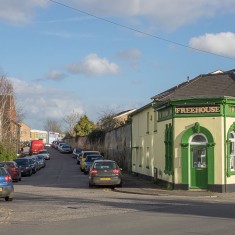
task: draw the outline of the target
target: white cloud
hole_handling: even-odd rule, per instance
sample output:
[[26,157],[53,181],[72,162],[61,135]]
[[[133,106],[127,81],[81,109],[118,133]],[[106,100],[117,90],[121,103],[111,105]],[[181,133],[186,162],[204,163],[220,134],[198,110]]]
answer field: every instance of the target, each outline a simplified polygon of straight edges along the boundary
[[[69,4],[80,9],[85,10],[94,14],[106,16],[113,16],[129,18],[133,21],[133,17],[144,17],[156,26],[163,26],[171,30],[184,25],[194,22],[199,19],[206,17],[212,17],[218,14],[226,14],[231,12],[235,12],[235,0],[223,0],[225,1],[217,0],[173,0],[146,0],[133,0],[129,1],[123,0],[108,0],[71,0]],[[64,4],[68,4],[66,0],[61,0]]]
[[24,22],[23,23],[29,22],[35,10],[40,7],[41,8],[45,7],[49,4],[47,0],[22,0],[24,1],[16,0],[1,0],[0,5],[1,3],[0,12],[0,19],[16,23]]
[[[143,17],[149,21],[153,25],[157,27],[165,27],[172,30],[182,26],[196,21],[200,19],[217,16],[219,14],[235,13],[235,0],[190,0],[146,0],[134,0],[129,1],[125,0],[78,0],[59,0],[58,2],[87,12],[93,14],[106,18],[110,16],[121,17],[127,19],[131,22],[139,22],[138,18]],[[25,22],[29,21],[34,11],[38,8],[46,7],[47,6],[53,7],[57,4],[46,0],[1,0],[0,19],[2,19],[14,22]]]
[[60,80],[64,80],[66,76],[64,73],[58,70],[52,70],[47,74],[46,79],[51,80],[59,81]]
[[71,64],[66,66],[67,71],[73,74],[83,74],[87,76],[98,75],[106,75],[110,74],[115,75],[119,73],[119,69],[120,70],[118,65],[112,62],[108,61],[109,60],[105,58],[101,58],[96,54],[91,54],[84,58],[81,62],[80,62],[76,64]]
[[221,32],[223,33],[213,34],[206,34],[202,36],[192,38],[189,43],[190,47],[196,48],[202,50],[207,51],[221,55],[234,57],[235,55],[235,33],[229,32]]
[[31,128],[36,129],[42,129],[43,125],[47,119],[58,120],[62,120],[65,116],[65,115],[70,113],[74,111],[83,115],[84,111],[82,104],[79,102],[79,98],[72,94],[63,90],[56,89],[52,88],[48,88],[39,84],[35,83],[31,83],[17,79],[18,78],[11,78],[12,82],[13,82],[14,90],[16,94],[17,100],[19,100],[24,110],[25,114],[25,121]]

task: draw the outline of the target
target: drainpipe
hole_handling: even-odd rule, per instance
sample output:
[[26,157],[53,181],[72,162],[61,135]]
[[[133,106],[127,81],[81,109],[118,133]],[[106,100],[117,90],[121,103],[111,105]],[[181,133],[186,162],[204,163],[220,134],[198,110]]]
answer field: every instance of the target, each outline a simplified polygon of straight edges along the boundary
[[174,165],[175,159],[175,150],[174,145],[175,147],[175,141],[174,143],[175,138],[173,137],[175,137],[174,128],[173,122],[174,118],[173,120],[174,112],[173,114],[174,110],[173,106],[171,103],[172,107],[171,106],[172,110],[172,116],[171,114],[172,118],[172,162],[173,160],[172,165],[173,171],[172,178],[173,186],[173,190],[175,187],[175,170],[174,166],[175,164]]
[[224,178],[225,192],[227,192],[227,176],[226,171],[227,173],[227,150],[226,152],[227,148],[227,138],[226,129],[227,131],[226,125],[226,121],[225,106],[227,100],[226,98],[226,101],[223,102],[223,108],[224,124]]

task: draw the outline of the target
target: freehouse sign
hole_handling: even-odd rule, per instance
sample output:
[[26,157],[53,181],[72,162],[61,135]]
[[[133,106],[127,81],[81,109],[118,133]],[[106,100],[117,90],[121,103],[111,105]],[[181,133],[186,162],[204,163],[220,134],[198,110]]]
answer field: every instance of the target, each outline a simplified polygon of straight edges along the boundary
[[220,106],[196,106],[194,107],[176,107],[175,109],[175,113],[178,114],[198,114],[215,113],[220,113]]

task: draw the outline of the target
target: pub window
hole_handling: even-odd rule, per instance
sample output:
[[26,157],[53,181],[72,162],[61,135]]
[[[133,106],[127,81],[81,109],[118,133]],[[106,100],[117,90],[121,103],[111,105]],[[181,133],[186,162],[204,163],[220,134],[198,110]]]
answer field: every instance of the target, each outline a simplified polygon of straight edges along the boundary
[[173,128],[171,124],[167,124],[165,130],[165,142],[164,140],[165,146],[165,173],[170,175],[173,174]]
[[231,132],[230,135],[230,171],[235,171],[235,136],[234,132]]

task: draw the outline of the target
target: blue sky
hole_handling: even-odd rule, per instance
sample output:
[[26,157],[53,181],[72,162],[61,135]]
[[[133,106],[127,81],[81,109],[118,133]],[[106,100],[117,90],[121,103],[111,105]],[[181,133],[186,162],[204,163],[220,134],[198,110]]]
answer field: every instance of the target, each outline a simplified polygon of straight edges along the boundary
[[[137,0],[59,0],[55,1],[43,0],[0,0],[1,6],[0,11],[0,74],[4,74],[13,81],[18,105],[24,106],[25,116],[24,122],[34,129],[41,129],[46,120],[61,120],[68,114],[75,112],[86,115],[95,122],[99,119],[100,115],[108,110],[118,112],[132,108],[138,108],[145,105],[151,101],[151,97],[169,88],[194,77],[220,69],[225,71],[234,69],[235,55],[235,0]],[[205,53],[190,49],[190,47],[209,52]],[[180,47],[177,43],[184,45]]]

